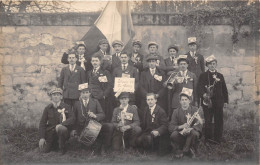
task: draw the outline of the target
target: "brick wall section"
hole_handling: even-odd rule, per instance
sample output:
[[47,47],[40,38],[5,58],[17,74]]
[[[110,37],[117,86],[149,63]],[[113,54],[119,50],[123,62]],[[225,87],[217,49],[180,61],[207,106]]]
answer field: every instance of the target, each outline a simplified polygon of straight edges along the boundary
[[[46,91],[56,84],[60,73],[61,68],[66,66],[60,63],[62,53],[72,46],[74,42],[82,37],[88,30],[91,26],[0,26],[0,59],[1,65],[0,69],[1,73],[0,81],[1,81],[0,91],[1,109],[0,114],[1,122],[8,125],[12,125],[18,122],[24,123],[28,126],[37,126],[44,107],[50,101]],[[229,25],[218,25],[214,26],[205,26],[205,38],[201,39],[200,52],[206,57],[214,53],[218,60],[218,70],[224,74],[228,88],[230,99],[230,106],[236,105],[240,105],[244,107],[253,106],[257,98],[256,93],[260,89],[259,74],[260,67],[258,55],[256,49],[256,41],[254,37],[243,38],[234,46],[231,41],[232,29]],[[187,29],[181,26],[141,25],[135,25],[136,37],[141,40],[144,44],[142,51],[147,51],[147,43],[152,40],[159,43],[159,51],[165,58],[167,55],[167,48],[170,43],[176,43],[180,45],[180,54],[187,52],[187,40],[188,34]],[[249,26],[244,26],[240,29],[250,31]]]

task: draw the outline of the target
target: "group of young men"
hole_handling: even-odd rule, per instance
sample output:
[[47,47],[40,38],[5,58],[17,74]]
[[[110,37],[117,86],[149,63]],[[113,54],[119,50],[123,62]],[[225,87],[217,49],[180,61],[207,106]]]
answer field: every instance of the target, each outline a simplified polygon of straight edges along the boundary
[[[49,93],[52,101],[44,110],[40,123],[40,140],[39,144],[40,148],[43,152],[48,152],[54,147],[59,147],[64,155],[66,151],[65,142],[71,137],[81,137],[82,132],[92,119],[100,123],[102,127],[93,146],[94,152],[98,154],[102,151],[117,150],[124,148],[138,149],[142,151],[149,150],[157,151],[159,155],[163,155],[172,150],[176,157],[181,157],[186,154],[187,155],[195,156],[198,148],[198,141],[202,134],[202,127],[204,122],[205,130],[205,138],[207,142],[211,142],[217,144],[221,143],[223,128],[223,108],[228,102],[228,92],[223,75],[216,71],[217,61],[213,54],[204,60],[204,56],[197,53],[197,45],[195,37],[189,37],[188,42],[189,50],[187,54],[183,55],[178,55],[178,46],[172,44],[168,48],[168,58],[164,59],[158,52],[159,45],[153,41],[148,44],[148,49],[149,53],[145,56],[140,54],[141,42],[137,40],[133,40],[133,51],[130,55],[122,51],[124,47],[124,42],[116,40],[112,44],[115,54],[109,56],[110,46],[106,39],[100,40],[97,52],[90,56],[85,54],[86,48],[84,41],[78,42],[75,51],[69,51],[64,53],[61,62],[69,65],[64,67],[61,72],[57,88],[52,89]],[[131,93],[123,91],[116,94],[113,90],[116,77],[127,78],[134,78],[135,92]],[[205,73],[205,63],[208,69]],[[211,133],[213,128],[214,134]],[[204,115],[201,115],[203,110]]]

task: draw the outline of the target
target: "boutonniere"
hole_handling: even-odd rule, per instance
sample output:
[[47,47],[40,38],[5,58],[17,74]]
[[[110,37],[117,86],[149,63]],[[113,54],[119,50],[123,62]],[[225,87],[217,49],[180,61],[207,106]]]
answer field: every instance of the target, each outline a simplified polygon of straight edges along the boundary
[[140,57],[136,57],[136,61],[139,62],[140,62]]
[[[190,75],[186,75],[184,78],[187,85],[187,83],[189,78],[192,78],[188,76]],[[192,80],[191,79],[191,81],[192,81]]]
[[[103,73],[100,73],[100,76],[103,76]],[[98,72],[97,71],[97,73],[98,73]]]
[[219,81],[221,80],[216,76],[218,75],[214,74],[213,77],[217,83]]
[[78,70],[73,71],[77,73]]
[[196,56],[194,56],[195,63],[198,64],[198,57]]

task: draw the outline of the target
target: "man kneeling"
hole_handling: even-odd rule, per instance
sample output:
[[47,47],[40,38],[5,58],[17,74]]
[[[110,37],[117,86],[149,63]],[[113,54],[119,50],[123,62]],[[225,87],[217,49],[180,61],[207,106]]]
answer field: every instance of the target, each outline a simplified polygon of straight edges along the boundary
[[66,150],[65,149],[65,141],[69,139],[69,131],[72,127],[74,123],[75,118],[73,113],[71,110],[70,106],[62,102],[61,103],[62,95],[62,89],[58,88],[55,88],[50,90],[49,94],[51,98],[52,102],[52,103],[45,107],[42,117],[40,121],[39,128],[40,139],[39,143],[40,151],[46,153],[59,146],[60,149],[62,154],[65,154]]
[[175,157],[179,158],[183,157],[183,154],[191,154],[194,158],[197,151],[198,140],[201,134],[202,126],[203,122],[199,114],[200,113],[198,108],[190,105],[192,97],[192,89],[184,88],[180,94],[180,102],[181,106],[174,111],[172,115],[170,124],[169,125],[169,131],[171,134],[171,143],[173,148],[176,152]]
[[170,141],[168,132],[167,127],[168,129],[168,121],[166,113],[160,106],[156,104],[157,100],[157,95],[153,93],[148,93],[146,97],[148,106],[144,110],[144,119],[141,124],[141,129],[142,127],[143,132],[140,137],[138,137],[137,141],[137,145],[142,148],[147,150],[151,150],[155,151],[156,149],[158,155],[164,155],[166,154],[168,150],[170,145],[169,142]]
[[[107,125],[101,121],[105,118],[105,115],[100,104],[97,99],[90,97],[90,92],[88,87],[88,83],[84,83],[79,85],[80,95],[80,100],[76,102],[75,101],[74,110],[76,121],[75,127],[76,131],[74,130],[72,134],[77,137],[78,135],[80,138],[77,140],[82,141],[82,137],[83,141],[87,140],[88,144],[87,146],[91,146],[94,152],[94,154],[101,154],[101,148],[103,144],[103,149],[107,149],[110,143],[111,139],[112,138],[109,139],[111,132],[112,132]],[[89,124],[91,120],[96,121],[100,124],[102,124],[102,126],[100,132],[96,132],[96,127],[99,127],[94,125],[90,128],[94,130],[88,130],[92,132],[88,133],[92,133],[91,137],[87,137],[89,139],[85,139],[84,140],[85,136],[81,136],[82,133]],[[90,140],[94,137],[97,139],[94,141]]]
[[119,96],[120,106],[114,109],[112,120],[113,125],[115,129],[114,131],[112,143],[114,151],[115,150],[120,150],[120,149],[122,145],[124,149],[127,146],[131,147],[129,148],[134,148],[135,146],[136,137],[140,135],[141,133],[140,122],[136,106],[129,105],[129,93],[125,92],[122,92]]

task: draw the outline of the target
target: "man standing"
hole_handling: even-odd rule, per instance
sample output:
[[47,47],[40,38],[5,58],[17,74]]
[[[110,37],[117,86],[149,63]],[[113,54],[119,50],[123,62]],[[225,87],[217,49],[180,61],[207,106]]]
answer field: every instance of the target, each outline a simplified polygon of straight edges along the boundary
[[112,120],[113,125],[115,129],[114,132],[113,136],[112,145],[114,150],[119,150],[123,144],[123,147],[127,147],[134,148],[135,146],[136,139],[141,133],[140,122],[138,114],[137,109],[136,107],[128,104],[129,100],[129,93],[125,92],[122,92],[119,96],[120,106],[114,109]]
[[180,94],[179,98],[180,104],[181,106],[174,111],[172,115],[170,124],[169,125],[169,131],[171,134],[171,143],[174,151],[176,151],[175,155],[178,159],[179,158],[183,157],[183,154],[190,154],[194,157],[196,156],[195,153],[197,152],[198,140],[201,135],[203,122],[201,118],[199,113],[198,108],[190,105],[192,98],[192,89],[184,88]]
[[63,91],[64,102],[69,105],[72,106],[74,105],[75,101],[77,101],[79,97],[78,86],[79,84],[87,82],[86,81],[86,75],[84,69],[76,64],[77,59],[75,54],[69,54],[68,57],[69,65],[63,68],[62,68],[60,76],[58,83],[58,87],[64,90]]
[[89,57],[86,53],[86,46],[84,42],[85,41],[77,41],[75,47],[75,51],[74,48],[70,49],[66,52],[63,55],[61,61],[64,64],[69,64],[68,57],[69,54],[75,54],[77,59],[76,63],[77,65],[82,67],[85,71],[91,70],[92,68],[92,66],[90,62],[90,55]]
[[141,41],[137,40],[134,40],[132,45],[133,47],[133,52],[129,55],[130,61],[129,59],[129,64],[132,65],[137,68],[140,73],[143,71],[143,56],[144,55],[140,54],[140,50],[142,46],[142,45]]
[[[156,69],[156,65],[158,58],[157,56],[149,56],[149,58],[147,58],[149,68],[144,70],[141,74],[140,81],[140,85],[139,85],[142,102],[141,103],[141,107],[142,111],[147,105],[146,98],[147,93],[151,93],[158,94],[158,105],[160,105],[166,111],[167,105],[165,94],[166,96],[166,90],[163,86],[163,82],[165,81],[165,76],[164,71],[160,70],[157,67]],[[142,112],[139,112],[140,118],[142,118]]]
[[111,95],[112,89],[112,84],[113,84],[111,76],[109,72],[110,71],[104,70],[100,67],[102,59],[101,55],[100,55],[96,53],[92,56],[91,61],[92,66],[93,64],[93,70],[87,72],[87,79],[89,86],[89,88],[93,97],[98,100],[101,105],[102,108],[105,113],[106,117],[106,121],[111,121],[112,114],[112,110],[111,103],[109,103],[109,96]]
[[[76,132],[74,131],[77,136],[80,136],[85,127],[88,125],[90,120],[94,120],[98,122],[102,122],[105,117],[105,115],[100,104],[99,104],[98,100],[94,99],[95,98],[90,97],[90,92],[88,87],[88,83],[84,83],[79,85],[80,96],[80,100],[76,102],[73,108],[74,110],[76,122],[75,126]],[[112,131],[110,130],[108,125],[103,123],[102,126],[101,130],[96,140],[92,146],[94,151],[97,155],[101,153],[101,147],[103,143],[105,149],[109,149],[108,148],[111,142],[111,135],[110,135]]]
[[75,117],[72,111],[70,106],[62,102],[61,103],[62,97],[62,90],[59,88],[55,88],[50,90],[49,94],[51,98],[52,103],[45,107],[43,114],[40,121],[39,128],[39,133],[40,139],[39,143],[40,151],[46,153],[57,147],[57,143],[62,154],[65,154],[66,150],[65,146],[65,142],[69,139],[69,133],[73,126],[75,119]]
[[160,106],[156,104],[157,100],[157,98],[156,94],[152,93],[148,93],[146,97],[148,106],[144,110],[144,117],[141,123],[141,127],[143,131],[141,135],[137,138],[137,145],[142,148],[146,150],[153,150],[159,152],[156,154],[162,155],[166,154],[168,150],[169,144],[168,145],[169,140],[168,129],[167,131],[168,125],[168,121],[167,116],[164,110]]
[[[135,78],[135,89],[136,91],[139,85],[139,75],[138,70],[134,67],[128,64],[129,58],[126,52],[123,52],[120,54],[121,66],[117,67],[113,70],[113,79],[114,81],[116,77]],[[135,96],[133,92],[131,95],[130,93],[130,103],[131,105],[135,105]]]
[[179,97],[180,94],[183,88],[188,88],[193,90],[193,100],[192,104],[195,105],[197,105],[197,98],[196,87],[197,79],[194,73],[191,72],[187,70],[189,63],[187,59],[187,55],[180,55],[177,62],[179,67],[179,71],[174,78],[174,81],[170,90],[172,90],[172,97],[170,113],[167,115],[171,116],[174,110],[178,108],[180,106]]
[[[198,88],[198,95],[203,101],[203,105],[202,103],[204,113],[205,123],[205,139],[211,142],[215,142],[220,143],[222,139],[223,129],[223,107],[226,107],[228,102],[228,92],[226,84],[224,78],[224,76],[216,70],[217,64],[217,60],[214,55],[212,55],[207,58],[206,59],[206,65],[209,69],[204,73],[202,73],[199,79]],[[214,120],[214,137],[212,137],[211,132],[211,126],[213,122]]]
[[189,49],[190,51],[185,55],[188,55],[187,59],[189,62],[188,70],[192,72],[196,75],[197,79],[199,77],[201,73],[205,72],[205,68],[204,59],[203,55],[197,53],[197,48],[196,37],[192,37],[188,38],[188,43]]
[[178,54],[177,55],[179,48],[178,50],[178,46],[174,45],[170,45],[168,48],[169,57],[164,60],[166,65],[165,72],[166,70],[167,76],[168,77],[174,72],[178,71],[178,66],[177,62]]
[[164,58],[160,55],[159,55],[158,51],[158,47],[159,47],[157,43],[155,42],[150,42],[148,45],[148,49],[149,53],[145,58],[145,60],[143,62],[143,66],[144,68],[148,68],[148,66],[147,59],[151,57],[149,56],[153,56],[157,57],[156,66],[159,69],[165,71],[166,67],[165,66]]

